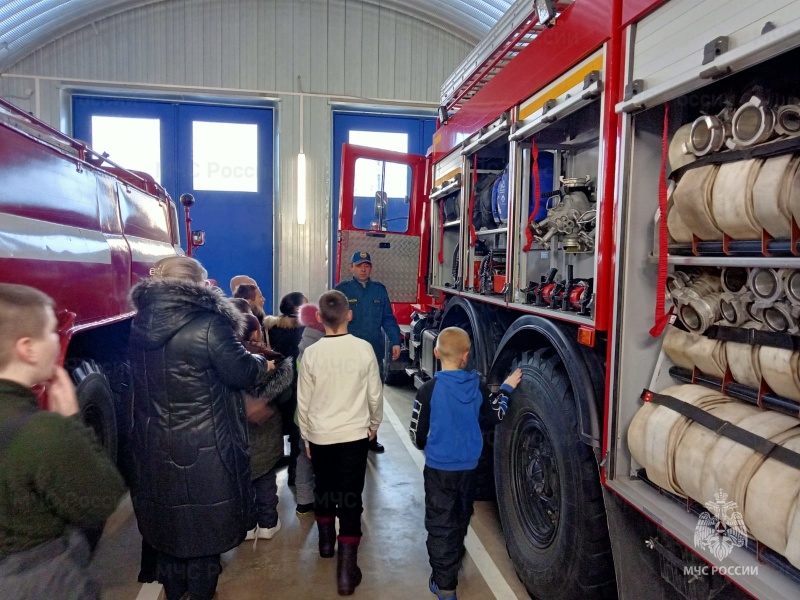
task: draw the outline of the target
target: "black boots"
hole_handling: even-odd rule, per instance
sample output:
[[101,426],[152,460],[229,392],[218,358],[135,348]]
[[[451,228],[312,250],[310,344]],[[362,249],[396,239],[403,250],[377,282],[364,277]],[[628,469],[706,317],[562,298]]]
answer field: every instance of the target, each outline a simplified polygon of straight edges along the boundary
[[351,537],[339,536],[338,541],[337,584],[339,595],[351,595],[362,580],[362,574],[360,569],[357,564],[358,547],[360,542],[360,537]]
[[[362,579],[362,573],[357,564],[358,547],[360,542],[360,537],[338,536],[337,576],[338,595],[352,595]],[[336,541],[335,518],[325,517],[316,517],[319,539],[319,553],[321,557],[328,558],[334,555]]]
[[319,546],[319,553],[321,557],[326,558],[333,557],[334,553],[336,540],[335,517],[317,517],[316,520],[318,528]]

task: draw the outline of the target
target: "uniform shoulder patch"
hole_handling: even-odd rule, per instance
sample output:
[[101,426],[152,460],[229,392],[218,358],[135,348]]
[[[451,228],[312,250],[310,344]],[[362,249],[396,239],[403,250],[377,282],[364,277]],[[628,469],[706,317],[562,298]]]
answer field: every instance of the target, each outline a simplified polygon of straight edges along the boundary
[[349,303],[357,303],[358,301],[357,299],[353,298],[349,299],[348,298]]

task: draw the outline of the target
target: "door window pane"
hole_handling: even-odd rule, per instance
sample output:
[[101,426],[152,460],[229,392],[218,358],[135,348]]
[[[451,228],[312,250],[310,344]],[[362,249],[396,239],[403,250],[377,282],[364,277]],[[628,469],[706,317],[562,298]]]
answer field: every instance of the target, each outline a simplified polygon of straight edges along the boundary
[[358,158],[355,164],[355,177],[353,195],[353,226],[357,229],[402,233],[408,231],[408,225],[410,202],[411,168],[405,164]]
[[258,124],[227,123],[194,121],[192,142],[193,178],[193,186],[194,190],[242,192],[258,192]]
[[404,153],[408,153],[408,134],[404,133],[391,133],[375,131],[350,130],[348,140],[350,144],[391,151]]
[[110,160],[130,170],[142,171],[152,176],[157,182],[161,183],[161,158],[160,119],[96,116],[91,117],[91,147],[99,153],[107,152]]

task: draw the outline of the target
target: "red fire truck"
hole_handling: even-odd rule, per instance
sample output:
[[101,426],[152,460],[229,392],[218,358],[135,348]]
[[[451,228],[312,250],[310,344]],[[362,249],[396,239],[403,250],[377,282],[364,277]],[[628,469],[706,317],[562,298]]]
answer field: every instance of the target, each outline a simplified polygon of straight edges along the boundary
[[127,297],[132,286],[148,275],[153,264],[164,256],[184,253],[180,246],[178,212],[167,192],[147,174],[125,170],[92,151],[85,143],[68,137],[7,102],[0,99],[0,281],[30,285],[47,293],[55,300],[61,335],[61,359],[73,376],[84,420],[92,427],[107,450],[116,457],[119,432],[123,432],[130,418],[125,407],[130,408],[127,339],[133,314]]
[[[484,446],[493,465],[497,499],[507,547],[521,580],[534,597],[545,599],[636,598],[800,598],[800,372],[800,83],[795,66],[800,55],[800,4],[786,0],[755,3],[733,0],[539,0],[517,3],[443,86],[440,123],[427,158],[345,146],[342,165],[340,257],[366,245],[376,254],[376,277],[388,286],[406,337],[406,370],[419,386],[439,369],[432,351],[441,328],[459,325],[472,336],[471,364],[495,387],[517,366],[525,373],[504,421]],[[360,168],[376,171],[398,170],[408,175],[409,230],[392,234],[379,219],[361,231],[350,218],[359,201],[354,191]]]

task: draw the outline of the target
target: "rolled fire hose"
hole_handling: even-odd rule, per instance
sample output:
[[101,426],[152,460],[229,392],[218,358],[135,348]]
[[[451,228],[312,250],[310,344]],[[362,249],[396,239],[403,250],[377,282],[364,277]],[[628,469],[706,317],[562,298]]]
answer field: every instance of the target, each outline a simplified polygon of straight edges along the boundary
[[[647,470],[648,478],[657,485],[674,493],[679,493],[670,483],[673,478],[669,473],[670,465],[673,461],[675,444],[677,440],[673,431],[676,425],[688,423],[689,419],[666,407],[646,402],[635,414],[628,431],[628,443],[632,458]],[[701,386],[687,384],[669,387],[660,393],[675,397],[703,409],[731,401],[719,393]]]
[[[761,372],[759,354],[760,346],[728,341],[725,344],[725,350],[728,368],[735,381],[741,384],[749,386],[757,390],[760,386],[761,380]],[[741,328],[761,330],[762,324],[754,321],[749,321],[743,324]]]
[[777,302],[770,306],[765,307],[763,315],[763,322],[769,330],[780,333],[797,334],[800,330],[798,326],[798,317],[800,317],[800,307],[793,306],[786,302]]
[[[790,514],[790,521],[787,532],[787,546],[784,555],[791,564],[800,569],[800,502],[796,502],[793,515]],[[797,452],[797,438],[794,438],[790,444],[786,442],[785,446],[790,449],[795,449]]]
[[800,106],[794,104],[782,106],[778,109],[776,115],[775,132],[780,135],[795,135],[800,134]]
[[717,116],[705,115],[697,119],[691,124],[688,142],[683,145],[682,150],[686,153],[691,153],[699,157],[721,150],[725,142],[727,135],[725,125]]
[[[706,467],[705,463],[711,451],[718,441],[720,436],[713,431],[695,422],[690,422],[684,431],[676,446],[674,462],[674,486],[681,491],[681,495],[700,500],[704,500],[703,491],[703,478]],[[741,402],[737,402],[729,399],[728,403],[706,409],[715,416],[734,425],[747,418],[755,415],[760,412],[758,408]]]
[[751,292],[739,293],[724,292],[719,297],[719,308],[721,317],[729,326],[739,326],[751,319],[748,310],[749,306],[753,304],[754,300]]
[[673,202],[678,211],[683,222],[691,229],[692,233],[702,240],[721,240],[723,236],[722,232],[714,220],[711,210],[712,191],[719,167],[714,164],[686,171],[681,178],[673,194]]
[[731,124],[731,131],[736,147],[748,147],[765,142],[773,135],[775,122],[775,112],[760,98],[754,96],[736,110],[733,116]]
[[[707,454],[702,475],[701,496],[700,500],[707,498],[711,499],[720,488],[729,494],[729,500],[738,501],[730,496],[735,494],[737,489],[742,490],[747,489],[753,482],[737,481],[742,469],[756,451],[747,446],[738,443],[726,437],[719,436],[716,443]],[[770,439],[800,425],[800,421],[792,417],[773,411],[764,411],[756,410],[756,414],[747,417],[738,422],[737,426],[763,438]],[[738,502],[740,509],[745,505],[745,497],[740,497]]]
[[758,267],[751,269],[748,280],[748,286],[760,308],[773,304],[779,300],[783,294],[783,283],[777,269]]
[[783,278],[783,285],[784,293],[788,301],[794,306],[800,306],[800,271],[792,270]]
[[[752,493],[748,493],[748,489],[753,482],[753,478],[768,460],[767,456],[759,452],[754,452],[741,468],[736,481],[736,487],[733,493],[734,498],[743,500],[738,509],[744,515],[748,502],[760,503],[759,492],[754,490]],[[774,436],[769,440],[778,445],[790,448],[799,441],[800,433],[800,428],[796,426]],[[788,533],[786,523],[782,528],[784,532],[780,532],[781,527],[776,527],[771,523],[767,522],[763,527],[775,532],[766,534],[766,538],[773,538],[777,539],[779,535]],[[757,510],[750,510],[750,518],[751,522],[756,514],[760,523],[763,515]],[[789,514],[783,513],[783,515],[788,516],[790,523],[792,517],[790,509]],[[779,480],[774,480],[771,485],[777,485]],[[758,486],[761,482],[760,478],[754,483]],[[766,468],[771,471],[771,465]],[[784,501],[778,503],[784,506]],[[767,510],[772,511],[772,506]],[[795,470],[794,478],[797,478]],[[774,494],[775,490],[769,490]]]
[[[784,556],[799,568],[800,562],[796,553],[797,540],[791,537],[792,551],[788,552],[790,540],[789,533],[795,526],[798,497],[800,493],[800,479],[797,475],[797,470],[773,459],[767,459],[750,480],[747,490],[743,513],[745,522],[752,536]],[[784,448],[795,451],[800,451],[800,438],[794,436],[782,444]]]
[[686,351],[688,357],[692,362],[702,373],[722,379],[725,374],[727,366],[727,358],[725,353],[724,342],[710,339],[704,336],[698,335],[696,341]]
[[761,346],[759,352],[759,361],[762,378],[776,394],[793,400],[800,401],[800,352],[765,346]]
[[791,212],[789,208],[789,190],[786,184],[786,180],[791,162],[796,159],[791,155],[783,155],[770,158],[765,161],[752,190],[752,202],[756,220],[773,238],[789,238],[791,234]]
[[741,240],[760,239],[762,234],[760,225],[755,216],[753,201],[753,188],[764,161],[759,159],[750,159],[721,165],[714,182],[712,194],[711,210],[716,226],[734,240]]
[[662,348],[671,361],[677,366],[691,371],[694,367],[694,362],[690,357],[688,351],[689,347],[697,341],[701,337],[673,326],[667,326]]
[[692,162],[696,159],[687,145],[691,138],[692,123],[687,123],[679,128],[675,133],[669,145],[668,154],[668,162],[670,171],[674,171],[683,166]]
[[746,268],[740,267],[723,267],[721,271],[720,280],[720,284],[724,292],[736,294],[744,291],[747,285],[749,272]]
[[688,244],[693,242],[692,230],[684,223],[679,211],[674,207],[674,202],[670,200],[667,211],[667,226],[670,236],[675,242]]
[[788,201],[788,205],[795,222],[800,223],[800,166],[796,163],[792,163],[794,170],[787,177]]

